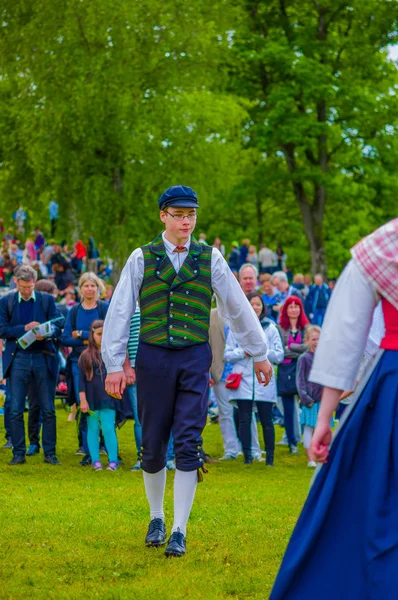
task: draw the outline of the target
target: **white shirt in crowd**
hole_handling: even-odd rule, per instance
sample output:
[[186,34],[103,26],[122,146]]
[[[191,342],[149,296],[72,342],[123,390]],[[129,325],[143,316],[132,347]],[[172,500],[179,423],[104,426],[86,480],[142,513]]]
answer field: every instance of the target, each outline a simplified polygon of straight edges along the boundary
[[258,256],[259,260],[260,263],[263,268],[276,266],[277,265],[277,261],[276,254],[270,249],[265,247],[265,248],[260,249]]
[[[229,268],[227,263],[218,250],[213,247],[211,262],[211,284],[217,299],[217,307],[221,320],[230,327],[241,347],[258,361],[267,360],[267,345],[264,333],[256,314],[247,300],[239,284]],[[102,356],[108,373],[122,371],[126,355],[126,351],[129,334],[130,319],[135,309],[144,275],[144,258],[141,248],[137,248],[130,256],[122,272],[105,319],[102,343]],[[163,240],[166,252],[177,273],[189,253],[174,253],[175,245],[168,241],[163,233]],[[185,245],[189,252],[190,239]]]
[[328,387],[341,390],[353,390],[357,380],[361,361],[367,346],[375,308],[380,299],[375,287],[369,282],[359,269],[355,262],[351,259],[339,278],[330,300],[321,333],[319,344],[315,353],[313,365],[310,376],[310,380]]

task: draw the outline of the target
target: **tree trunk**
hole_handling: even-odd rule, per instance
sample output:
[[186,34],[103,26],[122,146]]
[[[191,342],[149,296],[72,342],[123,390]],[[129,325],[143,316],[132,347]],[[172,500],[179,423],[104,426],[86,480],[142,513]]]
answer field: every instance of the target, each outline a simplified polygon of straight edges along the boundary
[[[325,275],[327,271],[323,237],[323,222],[324,210],[326,199],[326,188],[322,185],[314,184],[314,200],[312,205],[311,205],[305,192],[304,186],[302,181],[293,181],[293,190],[302,215],[304,230],[306,236],[310,247],[311,259],[311,270],[312,274],[321,273]],[[294,144],[288,143],[283,148],[288,169],[291,174],[296,174],[297,169]]]
[[263,236],[264,216],[262,204],[262,199],[258,194],[256,197],[256,201],[257,223],[257,239],[258,247],[260,247],[260,245],[263,241]]

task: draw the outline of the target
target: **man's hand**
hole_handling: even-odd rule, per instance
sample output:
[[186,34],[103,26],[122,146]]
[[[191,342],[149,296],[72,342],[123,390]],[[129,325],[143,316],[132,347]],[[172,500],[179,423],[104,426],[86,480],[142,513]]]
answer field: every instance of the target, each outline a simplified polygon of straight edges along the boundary
[[129,385],[134,385],[136,381],[136,373],[134,368],[129,364],[125,364],[123,367],[123,370],[126,377],[126,384]]
[[211,377],[209,377],[209,387],[213,387],[215,384],[215,382],[213,378]]
[[269,360],[258,362],[254,362],[254,368],[257,379],[259,383],[265,386],[269,383],[271,379],[273,374],[273,370]]
[[40,326],[40,323],[35,321],[33,321],[25,325],[25,331],[28,331],[34,328],[35,327]]
[[121,399],[123,393],[126,387],[127,383],[126,376],[123,370],[117,372],[108,374],[105,380],[105,389],[108,394],[117,399]]
[[73,331],[72,332],[72,337],[75,339],[77,339],[81,337],[81,332],[80,332],[77,330]]

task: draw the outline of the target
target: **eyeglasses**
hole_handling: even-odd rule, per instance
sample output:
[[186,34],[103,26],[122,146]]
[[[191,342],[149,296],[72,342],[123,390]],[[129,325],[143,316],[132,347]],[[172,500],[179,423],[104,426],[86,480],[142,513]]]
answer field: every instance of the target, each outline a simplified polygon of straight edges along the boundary
[[190,221],[192,221],[196,219],[197,217],[197,213],[191,213],[187,215],[185,215],[180,213],[174,214],[167,211],[164,212],[168,215],[169,215],[177,221],[182,221],[186,218]]
[[23,285],[19,284],[18,285],[19,290],[24,291],[32,290],[35,286],[35,284],[21,286]]

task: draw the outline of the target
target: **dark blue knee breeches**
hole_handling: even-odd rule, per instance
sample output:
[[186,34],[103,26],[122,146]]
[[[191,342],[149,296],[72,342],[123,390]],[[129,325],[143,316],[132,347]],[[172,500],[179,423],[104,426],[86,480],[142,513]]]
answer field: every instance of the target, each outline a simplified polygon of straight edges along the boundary
[[166,463],[166,453],[171,432],[173,435],[177,469],[184,471],[193,471],[203,466],[202,433],[207,417],[209,371],[212,357],[209,344],[201,344],[178,350],[140,343],[136,359],[136,369],[139,419],[142,426],[142,435],[141,458],[143,471],[155,473],[163,469]]

